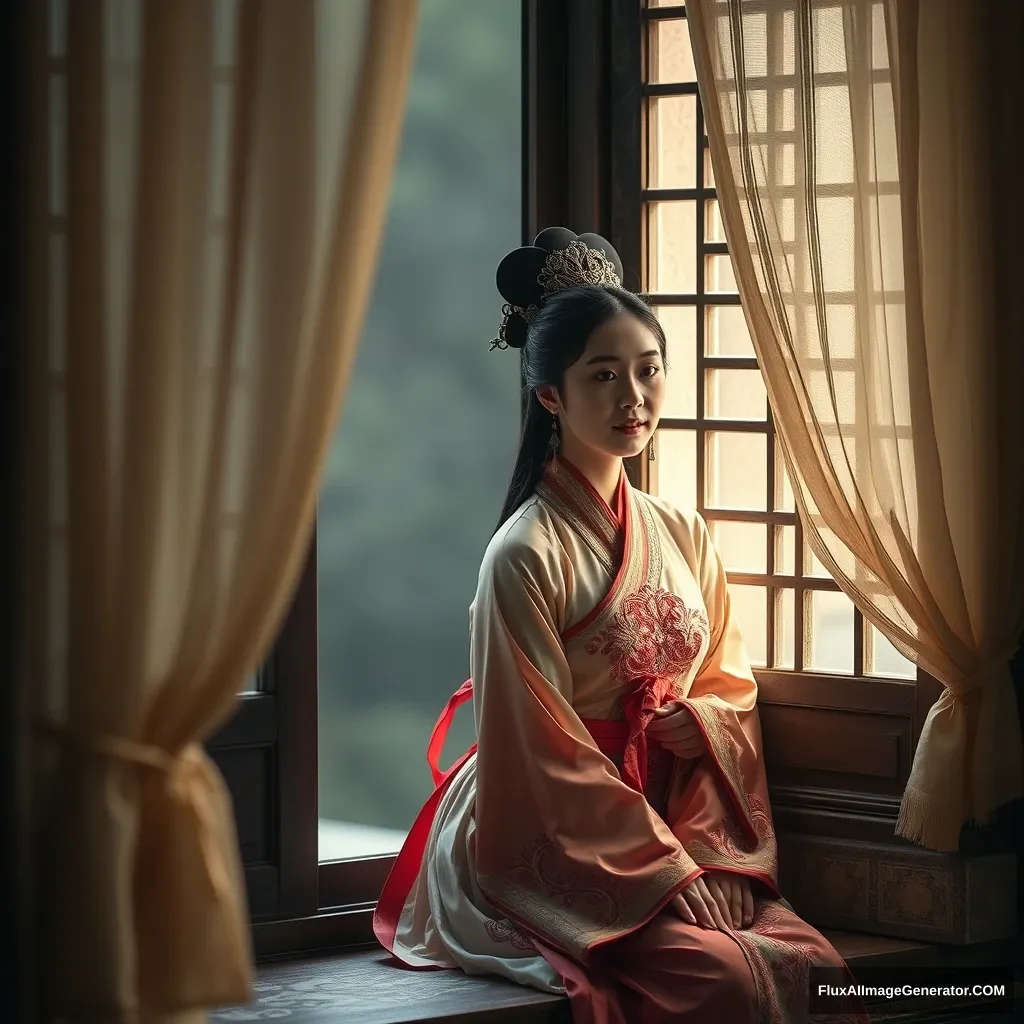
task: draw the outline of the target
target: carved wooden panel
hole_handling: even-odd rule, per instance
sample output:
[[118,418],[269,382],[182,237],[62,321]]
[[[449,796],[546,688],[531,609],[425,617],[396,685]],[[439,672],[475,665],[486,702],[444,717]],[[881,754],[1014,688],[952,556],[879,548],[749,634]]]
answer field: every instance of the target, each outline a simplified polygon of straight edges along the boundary
[[816,926],[866,931],[876,934],[954,944],[970,944],[1016,935],[1017,859],[1013,853],[966,856],[922,849],[807,836],[780,836],[780,884],[797,911]]

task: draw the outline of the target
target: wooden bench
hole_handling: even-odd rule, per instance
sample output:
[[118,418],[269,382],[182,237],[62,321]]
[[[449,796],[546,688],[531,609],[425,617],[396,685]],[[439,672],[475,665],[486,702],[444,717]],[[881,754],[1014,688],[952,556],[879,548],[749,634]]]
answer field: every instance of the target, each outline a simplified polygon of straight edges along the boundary
[[[290,1024],[406,1024],[430,1021],[439,1024],[572,1024],[565,997],[542,994],[496,978],[468,977],[457,971],[407,971],[392,965],[387,954],[379,948],[365,948],[321,957],[268,963],[258,969],[256,1006],[213,1012],[209,1019],[217,1024],[254,1019],[254,1010],[260,1018],[284,1019]],[[952,948],[851,933],[824,932],[856,973],[864,966],[988,966],[1024,964],[1024,940]],[[962,1009],[949,1016],[905,1017],[896,1019],[998,1024],[1001,1019],[991,1013],[970,1015]]]

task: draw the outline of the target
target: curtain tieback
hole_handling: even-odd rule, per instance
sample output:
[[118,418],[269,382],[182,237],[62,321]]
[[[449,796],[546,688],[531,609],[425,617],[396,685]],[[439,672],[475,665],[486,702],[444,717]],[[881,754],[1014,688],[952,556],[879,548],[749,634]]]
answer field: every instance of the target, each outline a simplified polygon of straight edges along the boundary
[[36,722],[37,730],[64,745],[73,747],[84,753],[151,768],[171,775],[194,758],[194,744],[189,744],[176,754],[172,754],[163,748],[156,745],[107,734],[82,732],[67,725],[44,720]]
[[[34,728],[57,743],[88,756],[107,759],[157,772],[149,813],[140,805],[140,831],[133,841],[136,873],[149,883],[135,894],[134,912],[138,937],[138,989],[140,1003],[184,1011],[199,1005],[225,1005],[252,1001],[249,934],[230,800],[217,772],[204,765],[204,748],[195,741],[174,754],[157,745],[108,734],[83,732],[68,725],[37,719]],[[193,952],[189,944],[193,931],[204,937]],[[168,893],[173,893],[174,907],[168,907]]]
[[951,681],[945,684],[950,696],[955,700],[961,700],[968,694],[980,688],[985,681],[1001,671],[1008,670],[1010,662],[1018,652],[1020,645],[1015,641],[1006,646],[998,655],[990,659],[982,666],[960,679]]

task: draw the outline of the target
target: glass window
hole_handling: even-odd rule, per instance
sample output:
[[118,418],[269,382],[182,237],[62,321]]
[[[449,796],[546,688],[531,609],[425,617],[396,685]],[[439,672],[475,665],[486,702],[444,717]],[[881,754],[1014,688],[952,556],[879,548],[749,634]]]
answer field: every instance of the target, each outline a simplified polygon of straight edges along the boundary
[[[430,731],[447,698],[468,675],[468,609],[474,595],[479,563],[499,514],[519,437],[519,359],[513,351],[488,349],[498,327],[502,302],[494,284],[495,269],[503,254],[521,243],[521,6],[475,0],[422,0],[419,37],[405,127],[372,301],[344,408],[326,465],[318,519],[320,731],[319,756],[320,858],[327,861],[396,851],[432,785],[424,754]],[[445,764],[473,741],[472,714],[467,704],[451,729]]]

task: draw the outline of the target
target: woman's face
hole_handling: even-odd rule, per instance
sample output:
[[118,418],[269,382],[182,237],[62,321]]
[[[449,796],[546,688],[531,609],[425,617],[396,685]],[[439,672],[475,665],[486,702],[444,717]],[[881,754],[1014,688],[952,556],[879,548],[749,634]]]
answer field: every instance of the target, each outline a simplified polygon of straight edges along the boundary
[[561,424],[563,452],[571,460],[575,449],[582,447],[596,453],[625,458],[641,453],[657,426],[665,390],[665,371],[657,336],[632,314],[621,313],[603,324],[589,338],[583,355],[566,370],[561,394],[550,388],[538,389],[538,397],[549,410],[558,413]]

